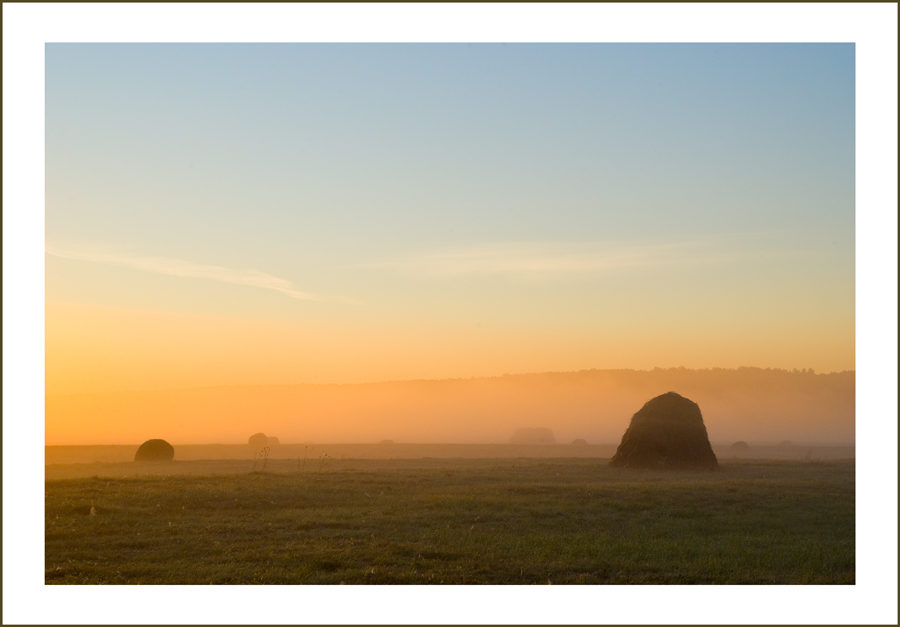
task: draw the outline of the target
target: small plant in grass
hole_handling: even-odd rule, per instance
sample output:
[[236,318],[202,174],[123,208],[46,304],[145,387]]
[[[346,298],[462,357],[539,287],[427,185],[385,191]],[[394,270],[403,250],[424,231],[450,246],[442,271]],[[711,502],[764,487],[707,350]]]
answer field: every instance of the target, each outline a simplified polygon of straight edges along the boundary
[[320,462],[318,472],[320,473],[330,457],[327,453],[324,453],[320,458]]
[[268,446],[261,449],[256,455],[256,459],[253,467],[250,472],[254,471],[261,460],[263,463],[262,471],[266,471],[267,465],[268,455],[270,450]]
[[298,456],[298,472],[303,473],[305,469],[305,465],[308,455],[310,447],[308,446],[304,446],[304,454],[301,467],[301,462]]

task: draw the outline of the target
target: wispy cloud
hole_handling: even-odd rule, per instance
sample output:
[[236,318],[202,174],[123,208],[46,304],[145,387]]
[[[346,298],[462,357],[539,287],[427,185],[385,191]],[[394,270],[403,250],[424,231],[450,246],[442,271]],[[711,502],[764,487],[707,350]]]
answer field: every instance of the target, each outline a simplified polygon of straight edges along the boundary
[[700,240],[676,242],[591,242],[569,243],[526,242],[516,243],[494,243],[444,249],[422,254],[415,254],[386,261],[360,264],[364,267],[392,269],[419,275],[436,276],[493,275],[510,275],[525,277],[592,274],[619,269],[691,263],[720,263],[750,256],[746,247],[738,245],[738,240],[747,238],[723,236]]
[[160,257],[142,256],[133,256],[93,251],[89,252],[66,250],[47,244],[45,250],[47,254],[58,257],[105,264],[165,275],[205,279],[278,291],[293,298],[305,300],[326,300],[325,297],[297,290],[291,282],[265,273],[253,270],[235,270],[218,266],[198,264],[183,260]]

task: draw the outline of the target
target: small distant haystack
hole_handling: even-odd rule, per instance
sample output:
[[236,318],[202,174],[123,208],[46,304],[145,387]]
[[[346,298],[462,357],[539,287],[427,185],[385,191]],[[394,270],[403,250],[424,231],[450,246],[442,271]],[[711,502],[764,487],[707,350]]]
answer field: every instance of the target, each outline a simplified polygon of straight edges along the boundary
[[718,468],[717,460],[712,450],[698,404],[673,392],[669,392],[650,400],[633,416],[617,450],[609,465],[614,467],[664,469],[693,469],[714,470]]
[[552,430],[548,428],[517,428],[510,439],[510,443],[515,444],[553,444],[556,442]]
[[174,448],[167,441],[160,439],[151,439],[142,444],[138,449],[135,455],[134,461],[172,461],[174,458]]
[[273,447],[278,445],[281,443],[280,442],[279,438],[272,436],[268,436],[267,440],[267,444],[269,447]]
[[749,449],[749,445],[744,441],[738,441],[731,444],[731,449],[733,453],[746,453]]
[[581,438],[576,438],[578,439],[573,440],[572,444],[575,445],[580,446],[587,445],[587,441],[586,440]]
[[248,438],[248,444],[254,447],[260,448],[264,447],[268,445],[268,437],[263,433],[256,433]]

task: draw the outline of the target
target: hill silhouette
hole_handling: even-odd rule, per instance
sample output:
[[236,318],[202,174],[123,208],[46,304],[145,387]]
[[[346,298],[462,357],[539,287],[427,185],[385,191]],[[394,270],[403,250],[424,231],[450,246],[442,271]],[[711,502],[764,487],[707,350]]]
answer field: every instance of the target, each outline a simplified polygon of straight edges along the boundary
[[855,432],[855,372],[828,373],[752,368],[696,370],[674,368],[645,371],[623,370],[594,370],[463,379],[403,381],[362,384],[235,386],[98,394],[50,395],[46,397],[46,444],[112,444],[139,441],[147,428],[166,433],[176,442],[246,443],[253,429],[279,433],[282,442],[378,442],[388,433],[401,442],[508,442],[510,433],[524,425],[542,425],[552,429],[558,442],[579,437],[595,443],[618,443],[636,408],[664,390],[675,390],[701,405],[710,440],[714,443],[745,441],[753,445],[789,440],[807,444],[853,444]]

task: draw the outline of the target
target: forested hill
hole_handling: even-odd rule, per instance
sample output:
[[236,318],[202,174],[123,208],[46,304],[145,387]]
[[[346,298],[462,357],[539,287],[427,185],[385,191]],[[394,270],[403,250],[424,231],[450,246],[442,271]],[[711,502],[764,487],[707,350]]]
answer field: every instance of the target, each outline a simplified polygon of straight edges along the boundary
[[803,371],[752,368],[696,370],[673,368],[648,370],[593,370],[461,379],[399,381],[359,384],[230,386],[98,394],[48,395],[46,399],[46,444],[138,443],[155,436],[182,443],[241,443],[258,430],[279,437],[282,442],[369,442],[384,439],[408,442],[506,442],[516,427],[548,427],[560,442],[582,437],[592,443],[618,443],[632,415],[651,397],[673,390],[699,403],[711,441],[721,443],[743,440],[753,443],[775,443],[785,440],[811,444],[853,444],[855,429],[855,371],[825,374]]

